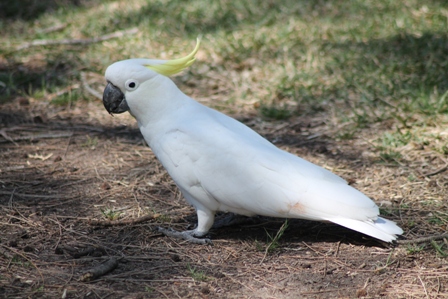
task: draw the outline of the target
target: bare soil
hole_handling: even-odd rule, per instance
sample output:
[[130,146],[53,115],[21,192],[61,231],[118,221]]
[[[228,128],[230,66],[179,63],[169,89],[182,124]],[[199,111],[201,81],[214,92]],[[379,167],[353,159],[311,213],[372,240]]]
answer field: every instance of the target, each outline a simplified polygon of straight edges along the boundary
[[[155,232],[154,227],[159,226],[182,230],[196,223],[196,213],[184,200],[175,185],[144,142],[130,115],[110,117],[99,102],[80,101],[68,107],[55,107],[31,100],[20,98],[0,106],[0,297],[9,298],[448,298],[448,264],[443,251],[439,252],[434,248],[445,246],[443,240],[417,244],[398,244],[391,246],[336,225],[291,219],[288,228],[272,250],[265,250],[283,223],[283,219],[257,218],[251,223],[211,231],[212,245],[196,245],[172,239]],[[390,165],[378,162],[368,141],[381,127],[365,129],[355,140],[333,140],[335,128],[328,127],[325,114],[273,122],[248,114],[235,116],[281,147],[335,172],[382,205],[387,217],[397,222],[405,231],[402,240],[443,233],[447,223],[430,221],[436,211],[446,211],[447,179],[443,159],[425,155],[424,149],[412,149],[402,164]],[[111,267],[92,279],[99,266]],[[427,199],[440,202],[440,206],[424,205]],[[417,174],[415,180],[409,180],[410,174]],[[439,173],[424,176],[439,169]]]

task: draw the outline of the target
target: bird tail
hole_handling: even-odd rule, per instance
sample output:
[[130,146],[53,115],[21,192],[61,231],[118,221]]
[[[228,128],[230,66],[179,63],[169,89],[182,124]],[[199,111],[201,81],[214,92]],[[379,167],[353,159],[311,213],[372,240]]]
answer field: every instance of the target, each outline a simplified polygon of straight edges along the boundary
[[397,239],[397,235],[403,234],[403,230],[397,226],[395,222],[379,217],[374,221],[363,221],[345,218],[331,219],[328,220],[332,222],[356,231],[357,231],[386,242],[391,242]]

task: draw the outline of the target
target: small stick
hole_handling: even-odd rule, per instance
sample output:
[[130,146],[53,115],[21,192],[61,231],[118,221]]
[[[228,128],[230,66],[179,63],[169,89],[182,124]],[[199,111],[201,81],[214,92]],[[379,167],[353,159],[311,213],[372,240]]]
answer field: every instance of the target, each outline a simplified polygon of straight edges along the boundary
[[96,90],[91,87],[90,86],[87,81],[86,76],[84,72],[81,72],[81,78],[83,86],[83,88],[95,97],[101,100],[102,100],[102,94]]
[[93,246],[89,246],[84,249],[80,251],[78,251],[74,248],[67,245],[61,245],[56,248],[60,251],[63,251],[67,253],[74,258],[77,259],[81,257],[90,255],[90,254],[94,253],[95,249]]
[[70,133],[69,139],[68,139],[66,148],[64,152],[63,157],[65,158],[69,148],[71,140],[72,140],[73,132],[71,135]]
[[43,139],[64,138],[71,137],[73,133],[67,133],[47,134],[41,134],[22,136],[14,137],[12,138],[8,136],[8,138],[1,134],[1,129],[0,131],[0,135],[2,135],[7,140],[0,140],[0,143],[9,142],[11,142],[18,146],[19,145],[15,142],[17,141],[34,140]]
[[341,241],[339,241],[337,245],[336,251],[334,255],[336,258],[338,256],[341,243]]
[[89,224],[92,225],[104,226],[106,227],[118,225],[132,225],[144,222],[155,219],[154,215],[150,214],[152,215],[146,215],[135,219],[125,220],[104,221],[93,220],[89,220]]
[[58,91],[53,93],[46,96],[46,99],[49,101],[53,100],[53,99],[62,95],[70,92],[74,89],[78,89],[80,86],[77,82],[76,84],[72,84],[72,85],[62,89]]
[[6,140],[12,142],[14,145],[19,146],[14,140],[10,137],[9,136],[6,132],[5,129],[1,129],[0,131],[0,135]]
[[90,270],[85,273],[80,277],[80,281],[86,282],[87,281],[91,281],[105,275],[110,272],[114,270],[118,265],[118,261],[114,256],[107,261]]
[[53,26],[47,28],[40,31],[40,33],[50,33],[62,30],[66,28],[67,26],[67,24],[61,24]]
[[439,157],[445,164],[446,165],[442,167],[426,174],[423,174],[423,176],[428,177],[436,175],[445,171],[448,169],[448,161],[443,158],[444,157]]
[[120,37],[137,33],[139,29],[135,28],[119,31],[113,33],[105,35],[98,37],[83,39],[72,39],[50,40],[35,40],[31,42],[25,43],[19,46],[14,50],[19,51],[32,47],[39,46],[62,45],[84,45],[88,44],[101,42],[106,40]]
[[12,195],[20,197],[40,198],[48,198],[61,199],[61,195],[54,195],[52,194],[48,195],[30,194],[21,193],[15,192],[15,188],[13,192],[5,191],[1,191],[0,189],[0,195]]
[[430,298],[428,294],[427,290],[424,283],[421,278],[419,274],[418,276],[418,280],[419,279],[424,290],[426,297],[426,298]]
[[448,168],[448,164],[443,167],[432,172],[425,174],[423,175],[426,177],[434,176],[435,175],[443,172],[447,170]]
[[408,240],[398,240],[397,243],[400,244],[415,244],[428,242],[438,240],[440,240],[448,237],[448,234],[444,233],[446,234],[435,235],[426,237],[424,237]]

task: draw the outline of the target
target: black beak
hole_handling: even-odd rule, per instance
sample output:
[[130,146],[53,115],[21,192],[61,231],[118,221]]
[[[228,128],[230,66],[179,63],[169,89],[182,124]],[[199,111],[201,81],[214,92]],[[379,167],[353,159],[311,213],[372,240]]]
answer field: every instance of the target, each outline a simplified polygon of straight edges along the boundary
[[109,82],[106,87],[103,93],[103,102],[104,106],[106,109],[110,114],[114,113],[117,114],[125,112],[129,110],[129,107],[127,103],[124,95],[119,88],[115,86],[111,83]]

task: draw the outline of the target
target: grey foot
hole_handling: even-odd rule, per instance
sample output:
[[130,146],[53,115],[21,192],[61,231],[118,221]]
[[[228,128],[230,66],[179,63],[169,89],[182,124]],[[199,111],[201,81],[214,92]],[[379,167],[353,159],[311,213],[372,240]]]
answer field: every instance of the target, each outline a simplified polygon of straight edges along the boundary
[[194,230],[179,232],[172,229],[166,229],[161,227],[157,227],[156,230],[161,233],[167,236],[179,239],[182,239],[195,244],[203,244],[201,245],[208,244],[212,244],[212,241],[208,238],[201,238],[201,236],[197,236],[195,235],[196,231]]

